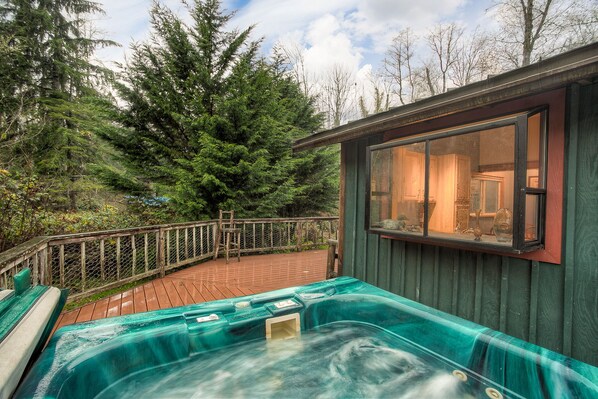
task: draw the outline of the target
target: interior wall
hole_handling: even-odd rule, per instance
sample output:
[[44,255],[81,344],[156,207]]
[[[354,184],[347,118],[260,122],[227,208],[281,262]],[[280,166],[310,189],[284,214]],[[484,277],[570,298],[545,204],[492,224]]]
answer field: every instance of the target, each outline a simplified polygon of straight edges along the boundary
[[[598,289],[598,169],[596,162],[598,158],[598,83],[582,87],[573,86],[569,89],[567,99],[568,126],[566,130],[566,181],[564,217],[565,235],[563,262],[559,265],[497,255],[413,243],[385,238],[365,232],[365,150],[366,146],[381,143],[382,135],[343,144],[344,178],[342,269],[344,273],[408,298],[589,363],[598,366],[598,306],[596,293]],[[548,223],[561,215],[548,215]]]

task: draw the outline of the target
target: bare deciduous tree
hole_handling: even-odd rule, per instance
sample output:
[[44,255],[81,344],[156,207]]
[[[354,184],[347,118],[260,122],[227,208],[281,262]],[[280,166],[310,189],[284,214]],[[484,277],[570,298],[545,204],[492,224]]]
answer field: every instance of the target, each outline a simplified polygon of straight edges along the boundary
[[[461,56],[460,51],[462,47],[459,43],[463,35],[464,29],[455,23],[449,24],[439,24],[434,26],[430,31],[426,38],[429,47],[432,51],[434,55],[434,59],[427,64],[434,64],[439,75],[440,82],[439,86],[440,92],[446,92],[448,88],[447,84],[449,80],[449,73],[454,65]],[[429,65],[426,68],[426,79],[433,96],[434,90],[430,74],[433,68]]]
[[322,108],[325,110],[328,117],[328,126],[333,127],[338,126],[347,119],[353,107],[356,82],[352,72],[346,66],[339,64],[334,64],[325,74],[322,82],[320,99],[322,103]]
[[451,82],[456,86],[460,87],[485,78],[488,74],[498,73],[497,65],[491,39],[489,35],[478,28],[470,35],[463,38],[457,46],[457,52],[458,56],[449,70]]
[[417,100],[438,94],[442,92],[440,84],[441,80],[441,75],[436,62],[433,58],[428,58],[421,66],[414,68],[414,70],[416,89],[419,97],[414,100]]
[[275,45],[273,51],[283,57],[289,65],[288,70],[295,82],[299,84],[305,96],[312,97],[316,95],[314,87],[314,84],[316,80],[312,73],[309,72],[306,66],[305,59],[305,50],[299,43],[291,42],[292,43],[283,44],[279,43]]
[[366,94],[362,94],[359,99],[359,108],[361,117],[365,117],[371,114],[387,111],[390,107],[390,93],[391,89],[389,80],[384,78],[380,73],[370,73],[367,79],[369,94],[370,103]]
[[[586,44],[596,39],[596,0],[495,0],[495,12],[500,25],[500,30],[497,37],[497,43],[500,47],[500,52],[507,68],[525,66],[542,58],[556,54],[580,44]],[[575,38],[575,27],[579,37]]]
[[433,26],[423,40],[419,40],[410,28],[402,29],[393,39],[385,55],[382,72],[373,76],[357,90],[355,78],[347,67],[336,65],[321,77],[309,72],[305,62],[305,49],[297,43],[278,47],[291,66],[289,71],[307,95],[317,99],[320,110],[327,115],[329,127],[336,126],[357,114],[364,116],[389,109],[391,105],[403,105],[484,79],[489,75],[525,65],[551,55],[598,40],[598,13],[597,0],[493,0],[495,5],[491,9],[499,24],[498,31],[485,30],[479,27],[470,32],[456,23],[440,24]]
[[568,10],[565,21],[568,32],[564,45],[564,49],[568,50],[577,47],[598,41],[598,3],[594,0],[588,1],[580,1]]
[[397,95],[401,105],[415,101],[418,97],[416,81],[417,77],[414,73],[414,66],[415,42],[417,39],[409,27],[401,31],[393,39],[390,47],[383,62],[385,73],[387,77],[392,81],[394,88],[393,92]]

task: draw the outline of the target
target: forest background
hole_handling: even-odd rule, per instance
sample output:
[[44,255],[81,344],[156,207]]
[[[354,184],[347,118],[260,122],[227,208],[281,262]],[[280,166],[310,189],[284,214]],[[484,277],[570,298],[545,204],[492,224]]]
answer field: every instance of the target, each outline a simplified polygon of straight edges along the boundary
[[237,217],[285,217],[335,214],[338,204],[338,148],[330,147],[293,154],[292,141],[322,129],[425,98],[598,40],[598,3],[594,0],[496,0],[492,8],[497,20],[496,28],[467,30],[456,22],[432,25],[426,35],[417,37],[409,27],[399,27],[380,69],[369,74],[366,85],[356,85],[355,76],[340,63],[324,71],[311,71],[306,67],[304,48],[288,43],[277,45],[265,56],[259,40],[252,39],[253,26],[237,29],[228,26],[233,15],[223,10],[219,0],[197,0],[185,5],[188,15],[181,16],[157,2],[150,11],[151,39],[133,44],[127,61],[109,70],[93,56],[98,49],[118,44],[97,36],[92,20],[103,11],[99,3],[83,0],[4,0],[0,5],[0,252],[35,236],[215,218],[219,209],[235,209]]

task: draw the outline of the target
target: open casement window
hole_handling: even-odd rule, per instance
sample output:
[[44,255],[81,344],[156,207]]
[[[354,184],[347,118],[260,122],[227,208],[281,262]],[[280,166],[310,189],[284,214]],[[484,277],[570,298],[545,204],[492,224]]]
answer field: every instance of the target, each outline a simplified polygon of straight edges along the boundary
[[419,135],[369,147],[367,153],[368,177],[366,191],[366,227],[370,232],[410,240],[467,247],[471,246],[513,253],[527,252],[543,247],[546,194],[546,109],[531,112]]

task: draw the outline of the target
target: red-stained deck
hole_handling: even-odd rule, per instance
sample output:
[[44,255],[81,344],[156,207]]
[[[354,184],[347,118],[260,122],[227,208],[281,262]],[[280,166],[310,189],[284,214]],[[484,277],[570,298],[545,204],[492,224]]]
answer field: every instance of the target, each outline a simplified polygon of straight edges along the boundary
[[224,259],[219,259],[181,270],[129,290],[61,314],[57,322],[57,328],[70,324],[116,316],[168,308],[220,299],[249,295],[282,288],[307,284],[325,279],[327,250],[315,250],[296,253],[242,256],[239,263],[233,258],[228,265]]

